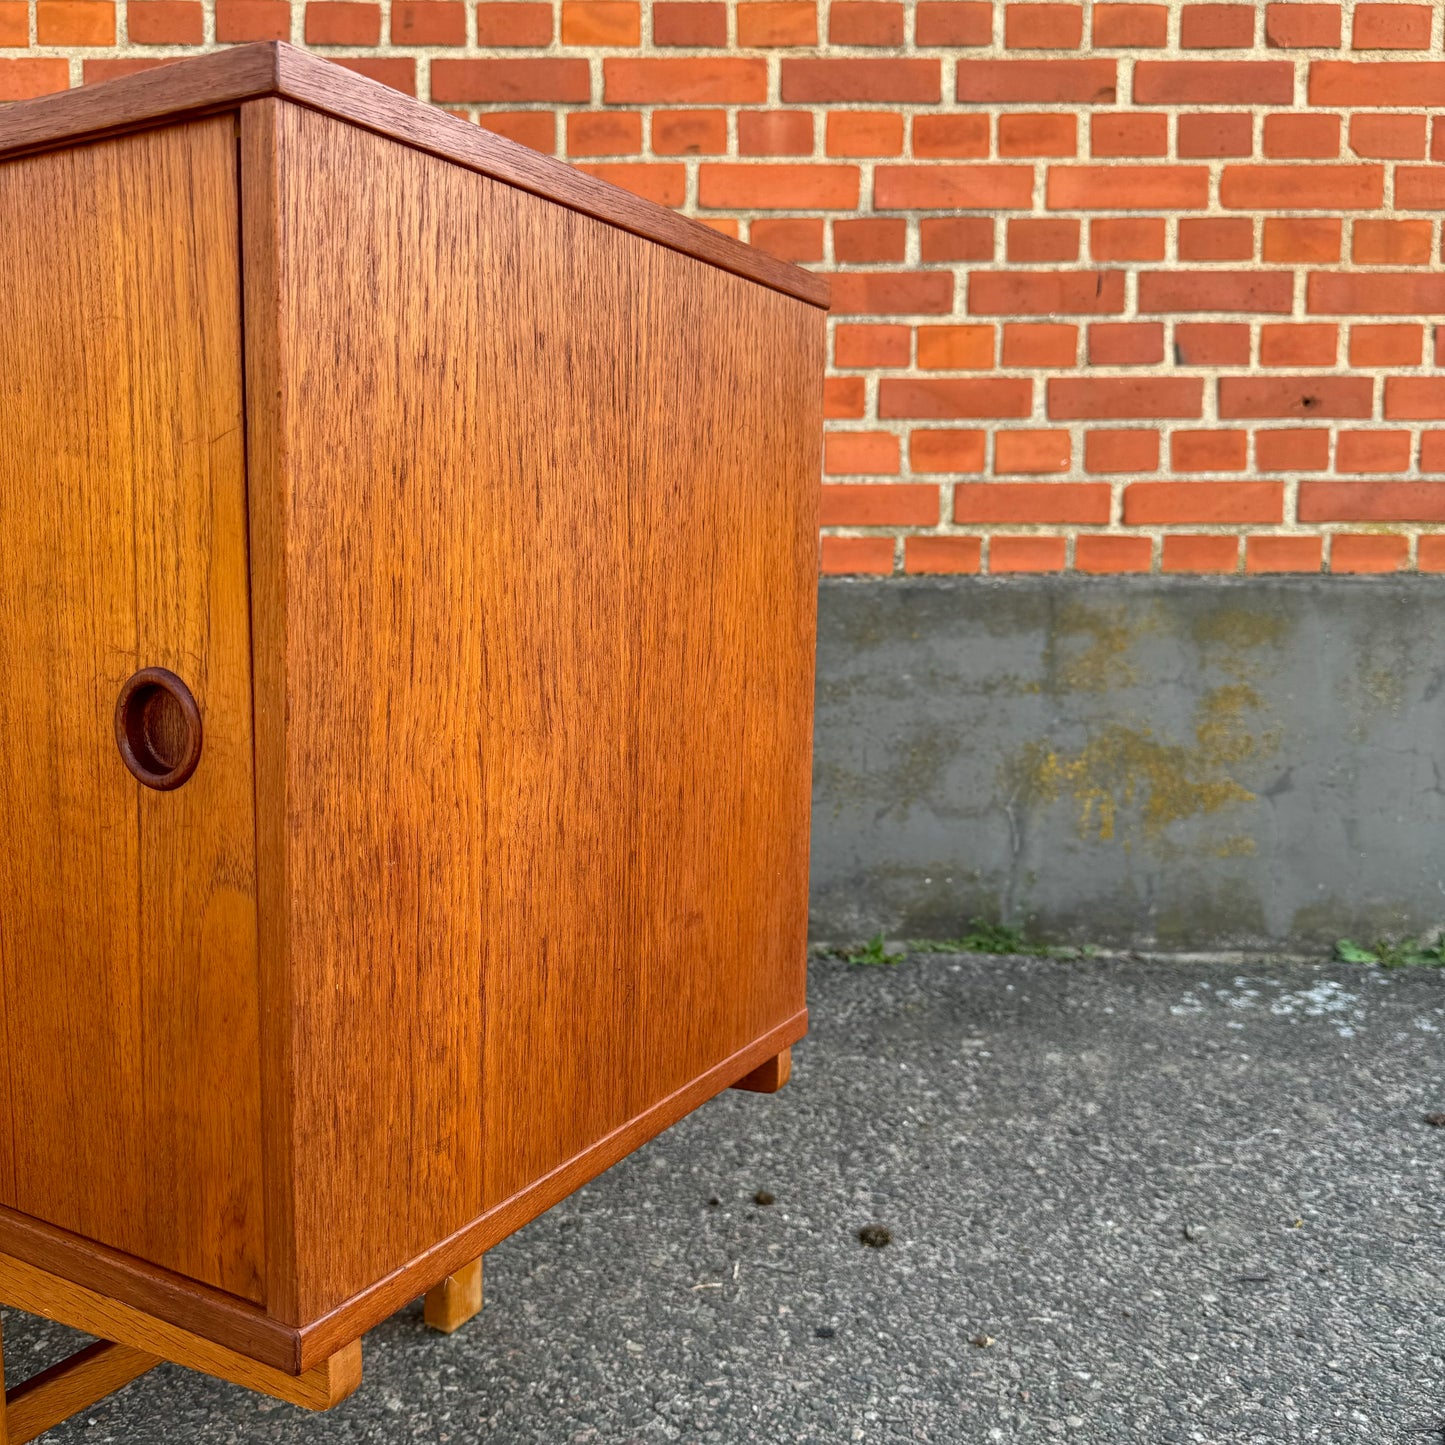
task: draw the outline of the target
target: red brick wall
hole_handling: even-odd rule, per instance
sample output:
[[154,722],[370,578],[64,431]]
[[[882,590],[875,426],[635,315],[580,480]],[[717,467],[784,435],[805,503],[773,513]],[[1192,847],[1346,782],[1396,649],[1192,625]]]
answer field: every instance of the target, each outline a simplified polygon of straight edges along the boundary
[[1055,3],[1051,0],[734,0],[461,3],[457,0],[0,0],[0,98],[40,93],[222,43],[286,37],[834,276],[823,561],[829,571],[1445,571],[1445,379],[1436,369],[1437,324],[1445,310],[1439,218],[1445,201],[1443,6],[1423,3]]

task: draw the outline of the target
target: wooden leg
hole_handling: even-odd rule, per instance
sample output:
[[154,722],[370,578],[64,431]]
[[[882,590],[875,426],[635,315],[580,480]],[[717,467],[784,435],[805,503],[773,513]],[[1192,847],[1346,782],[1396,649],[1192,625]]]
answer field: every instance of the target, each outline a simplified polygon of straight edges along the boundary
[[483,1261],[479,1259],[463,1267],[426,1293],[424,1308],[425,1323],[433,1329],[446,1334],[453,1333],[480,1312],[483,1304]]
[[8,1391],[4,1401],[9,1445],[23,1445],[124,1387],[162,1361],[158,1356],[107,1341],[96,1342]]
[[768,1094],[778,1092],[788,1081],[791,1074],[791,1047],[784,1049],[736,1082],[732,1087],[740,1090]]

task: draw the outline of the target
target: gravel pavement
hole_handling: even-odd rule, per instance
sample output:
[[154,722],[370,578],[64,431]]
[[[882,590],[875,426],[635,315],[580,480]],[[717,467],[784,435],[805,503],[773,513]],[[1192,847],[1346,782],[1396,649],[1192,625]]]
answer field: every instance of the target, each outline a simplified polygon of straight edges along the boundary
[[[427,1333],[415,1304],[367,1336],[364,1385],[331,1415],[311,1416],[167,1366],[48,1437],[58,1445],[444,1441],[550,1445],[679,1442],[1218,1442],[1445,1443],[1445,1130],[1423,1120],[1445,1110],[1445,969],[924,956],[877,968],[819,960],[811,978],[812,1036],[796,1049],[793,1082],[774,1098],[727,1093],[490,1253],[484,1314],[450,1339]],[[12,1382],[74,1344],[67,1332],[9,1312],[4,1321]],[[881,1248],[859,1242],[870,1226],[888,1232]]]

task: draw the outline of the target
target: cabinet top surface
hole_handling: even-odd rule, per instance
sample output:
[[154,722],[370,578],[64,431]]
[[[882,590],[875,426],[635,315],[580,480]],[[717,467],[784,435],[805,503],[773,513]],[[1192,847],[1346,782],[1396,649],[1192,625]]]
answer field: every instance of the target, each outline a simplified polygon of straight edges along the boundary
[[9,104],[0,110],[0,158],[45,150],[190,115],[227,109],[252,99],[275,95],[378,133],[545,198],[824,309],[830,296],[826,279],[789,264],[701,224],[360,75],[281,42],[261,42],[192,57],[110,81]]

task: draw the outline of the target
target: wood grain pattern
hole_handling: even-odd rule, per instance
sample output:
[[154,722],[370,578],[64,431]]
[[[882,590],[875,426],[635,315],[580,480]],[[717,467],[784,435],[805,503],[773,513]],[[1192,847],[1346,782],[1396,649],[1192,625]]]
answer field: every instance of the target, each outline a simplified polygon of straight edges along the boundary
[[438,1284],[426,1292],[424,1303],[424,1319],[427,1326],[441,1333],[452,1334],[477,1315],[483,1307],[483,1259],[477,1259],[450,1274]]
[[[0,918],[0,990],[11,1159],[0,1167],[1,1203],[251,1300],[263,1297],[249,655],[241,405],[235,146],[231,121],[219,118],[0,164],[0,215],[26,215],[26,225],[0,228],[0,268],[7,280],[6,324],[0,335],[0,711],[24,722],[27,744],[0,755]],[[205,713],[206,754],[192,779],[172,794],[145,789],[127,773],[117,749],[112,714],[122,684],[139,666],[165,666],[185,678]]]
[[280,281],[278,471],[286,480],[284,619],[256,617],[257,636],[284,638],[286,827],[292,1003],[297,1324],[316,1319],[574,1158],[802,1009],[822,315],[793,299],[301,107],[279,111]]
[[23,1445],[129,1384],[161,1362],[159,1356],[104,1340],[91,1344],[11,1389],[0,1408],[9,1429],[10,1445]]
[[0,1254],[0,1302],[159,1357],[163,1359],[310,1410],[327,1410],[356,1390],[361,1378],[361,1346],[357,1339],[299,1375],[286,1374],[136,1310],[123,1303]]
[[13,103],[0,110],[0,157],[132,127],[184,113],[222,109],[251,98],[276,94],[448,159],[819,306],[827,306],[829,282],[716,231],[360,75],[280,42],[262,42],[188,59],[96,85]]

